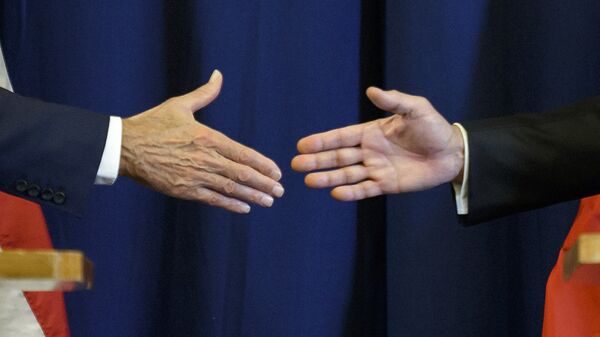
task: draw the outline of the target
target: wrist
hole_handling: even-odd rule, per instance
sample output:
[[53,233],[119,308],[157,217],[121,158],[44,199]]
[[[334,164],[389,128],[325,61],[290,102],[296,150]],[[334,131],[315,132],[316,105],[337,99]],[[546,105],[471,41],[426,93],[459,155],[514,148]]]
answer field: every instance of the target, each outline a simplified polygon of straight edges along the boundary
[[133,144],[136,137],[135,134],[135,123],[131,118],[123,119],[122,128],[121,156],[120,160],[119,171],[119,176],[126,176],[131,177],[132,172],[132,168],[134,161],[135,156],[134,153],[134,148]]
[[462,184],[464,176],[465,164],[465,135],[464,130],[460,124],[455,123],[452,125],[453,131],[451,142],[451,147],[454,151],[455,155],[454,154],[456,169],[456,175],[451,182],[457,184]]

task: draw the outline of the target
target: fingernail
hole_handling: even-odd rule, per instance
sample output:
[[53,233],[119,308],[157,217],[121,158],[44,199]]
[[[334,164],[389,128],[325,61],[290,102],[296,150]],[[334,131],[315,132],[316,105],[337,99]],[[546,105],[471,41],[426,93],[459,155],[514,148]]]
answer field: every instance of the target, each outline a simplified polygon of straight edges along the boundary
[[250,206],[246,204],[242,204],[241,206],[240,204],[240,209],[242,213],[247,214],[251,211],[251,207]]
[[214,82],[220,75],[220,74],[219,70],[214,70],[209,80],[209,82]]
[[274,201],[275,200],[271,197],[269,196],[265,196],[261,198],[261,202],[259,203],[265,207],[271,207],[273,205]]
[[282,186],[278,185],[272,189],[272,194],[276,196],[277,197],[282,197],[285,192],[284,188]]
[[278,181],[282,178],[282,174],[281,171],[277,170],[271,173],[271,177],[275,180]]

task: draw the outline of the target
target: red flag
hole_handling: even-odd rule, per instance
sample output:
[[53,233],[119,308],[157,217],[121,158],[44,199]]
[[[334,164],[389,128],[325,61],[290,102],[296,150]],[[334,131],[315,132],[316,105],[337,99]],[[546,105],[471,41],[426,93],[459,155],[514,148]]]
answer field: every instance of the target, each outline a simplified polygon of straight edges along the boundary
[[573,246],[580,235],[584,232],[600,232],[600,195],[582,200],[577,216],[560,252],[557,262],[550,275],[547,284],[543,331],[543,337],[600,337],[600,284],[593,284],[574,278],[568,281],[563,280],[563,261],[565,252]]
[[[0,246],[4,249],[51,249],[52,245],[45,220],[40,207],[34,203],[5,194],[0,192]],[[46,337],[70,337],[63,295],[63,292],[26,292],[25,296],[43,332]]]

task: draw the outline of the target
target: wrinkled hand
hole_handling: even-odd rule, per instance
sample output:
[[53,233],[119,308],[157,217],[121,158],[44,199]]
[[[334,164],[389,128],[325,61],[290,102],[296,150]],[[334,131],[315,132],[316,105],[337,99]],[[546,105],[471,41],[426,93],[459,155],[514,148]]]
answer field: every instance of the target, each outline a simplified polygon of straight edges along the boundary
[[247,202],[255,203],[265,207],[270,207],[274,201],[273,197],[281,197],[285,191],[278,181],[281,177],[281,171],[274,162],[257,152],[232,140],[223,134],[197,122],[194,118],[193,113],[211,103],[219,94],[222,84],[222,75],[216,70],[207,84],[185,95],[172,98],[153,108],[123,121],[123,133],[120,175],[128,176],[160,192],[178,198],[198,201],[239,213],[247,213],[251,210]]
[[425,98],[409,95],[395,91],[385,91],[375,88],[368,88],[367,95],[374,104],[381,109],[395,114],[389,117],[309,136],[300,140],[297,147],[301,154],[295,157],[292,162],[292,169],[303,172],[318,170],[327,170],[320,172],[308,174],[304,182],[310,187],[317,188],[336,187],[331,191],[334,198],[345,201],[358,200],[383,194],[398,193],[424,190],[459,178],[463,166],[464,146],[460,130],[447,122]]

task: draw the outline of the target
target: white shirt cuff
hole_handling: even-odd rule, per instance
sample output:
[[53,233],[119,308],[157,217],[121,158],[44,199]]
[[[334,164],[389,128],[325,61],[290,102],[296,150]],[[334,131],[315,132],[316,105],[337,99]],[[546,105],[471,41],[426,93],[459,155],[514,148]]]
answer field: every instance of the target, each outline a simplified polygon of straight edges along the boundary
[[468,214],[468,188],[469,166],[469,148],[468,137],[467,132],[462,125],[458,123],[452,124],[457,127],[460,131],[463,138],[464,146],[464,155],[463,176],[462,183],[452,183],[453,188],[455,193],[455,197],[457,210],[457,215],[464,215]]
[[120,117],[111,116],[110,119],[106,142],[104,150],[97,174],[95,182],[96,185],[113,185],[117,178],[119,170],[121,150],[122,130],[122,121]]

